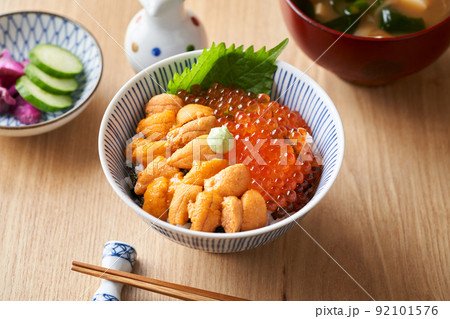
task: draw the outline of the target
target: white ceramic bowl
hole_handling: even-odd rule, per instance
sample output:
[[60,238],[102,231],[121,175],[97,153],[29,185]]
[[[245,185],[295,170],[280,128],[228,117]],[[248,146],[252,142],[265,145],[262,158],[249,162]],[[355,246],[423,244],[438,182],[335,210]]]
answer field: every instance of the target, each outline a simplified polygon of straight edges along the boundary
[[192,67],[201,51],[195,51],[182,54],[166,59],[151,66],[136,75],[123,86],[111,101],[105,113],[101,124],[99,136],[99,152],[101,164],[107,179],[120,198],[154,229],[171,240],[189,247],[215,253],[235,252],[258,247],[280,236],[292,227],[323,198],[332,185],[339,171],[344,156],[344,133],[339,115],[331,100],[320,86],[301,71],[282,61],[277,61],[278,68],[274,75],[274,82],[271,95],[272,100],[280,97],[280,102],[299,112],[311,128],[315,143],[323,159],[324,168],[318,189],[310,202],[303,208],[288,218],[271,225],[259,229],[231,234],[198,232],[172,225],[153,217],[140,208],[131,197],[132,192],[125,182],[126,176],[124,150],[129,139],[134,135],[137,124],[145,115],[143,105],[154,95],[163,93],[174,72],[182,72],[185,67]]
[[83,65],[83,73],[76,75],[79,85],[77,90],[71,94],[74,103],[71,107],[55,113],[43,112],[41,122],[30,125],[23,125],[9,113],[0,114],[0,135],[11,136],[26,136],[35,135],[47,132],[62,126],[76,117],[86,108],[98,85],[102,74],[103,64],[101,49],[92,34],[78,23],[64,17],[50,13],[33,11],[25,12],[16,12],[0,15],[0,51],[7,48],[14,59],[21,61],[27,57],[30,50],[40,43],[49,43],[58,45],[70,51],[80,59]]

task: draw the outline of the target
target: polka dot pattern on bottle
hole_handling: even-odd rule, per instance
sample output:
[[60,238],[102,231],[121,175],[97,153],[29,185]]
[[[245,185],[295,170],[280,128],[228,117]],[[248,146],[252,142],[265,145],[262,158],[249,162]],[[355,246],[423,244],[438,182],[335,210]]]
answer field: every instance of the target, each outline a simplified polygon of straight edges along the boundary
[[191,19],[192,23],[196,26],[200,26],[198,25],[200,24],[198,19],[196,17],[192,16]]
[[161,49],[157,47],[153,48],[151,52],[153,55],[154,56],[156,57],[160,55],[161,53]]

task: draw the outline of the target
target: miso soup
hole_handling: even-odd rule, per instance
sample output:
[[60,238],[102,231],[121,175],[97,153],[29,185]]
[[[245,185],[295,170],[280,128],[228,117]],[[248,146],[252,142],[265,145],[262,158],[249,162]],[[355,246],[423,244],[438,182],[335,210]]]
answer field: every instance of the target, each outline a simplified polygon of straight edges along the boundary
[[346,32],[357,36],[378,37],[386,37],[404,35],[420,31],[430,27],[438,23],[446,18],[450,15],[450,0],[293,0],[294,4],[307,15],[318,22],[326,26],[341,32]]

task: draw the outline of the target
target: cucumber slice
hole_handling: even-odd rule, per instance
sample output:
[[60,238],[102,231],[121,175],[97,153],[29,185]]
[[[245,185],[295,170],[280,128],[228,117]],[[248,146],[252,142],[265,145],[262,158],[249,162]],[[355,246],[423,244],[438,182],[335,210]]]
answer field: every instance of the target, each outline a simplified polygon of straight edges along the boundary
[[42,111],[49,112],[54,112],[59,111],[72,105],[72,98],[68,95],[56,95],[45,91],[40,88],[36,85],[26,76],[22,76],[17,80],[16,84],[16,88],[20,95],[27,101],[37,108]]
[[66,78],[75,76],[83,70],[82,64],[78,58],[69,51],[55,45],[49,44],[38,44],[30,51],[29,56],[32,63],[45,72],[56,77]]
[[70,93],[76,90],[78,86],[77,81],[73,78],[57,78],[50,75],[42,71],[38,67],[31,63],[29,63],[25,68],[25,72],[29,80],[44,90],[51,93],[58,94],[65,94]]

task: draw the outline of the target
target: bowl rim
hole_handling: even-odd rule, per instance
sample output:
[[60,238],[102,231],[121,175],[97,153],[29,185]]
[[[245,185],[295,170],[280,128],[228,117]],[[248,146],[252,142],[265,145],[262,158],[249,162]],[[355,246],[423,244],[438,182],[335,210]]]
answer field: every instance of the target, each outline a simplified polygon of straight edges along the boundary
[[97,89],[101,81],[103,73],[103,54],[100,46],[98,41],[92,33],[85,27],[80,23],[64,16],[58,14],[45,11],[35,10],[27,10],[23,11],[16,11],[0,14],[0,19],[4,17],[20,14],[42,14],[46,15],[53,16],[69,21],[80,28],[87,32],[94,41],[95,44],[98,49],[100,57],[100,74],[94,88],[90,94],[76,107],[73,108],[67,112],[49,121],[41,122],[34,124],[19,126],[6,126],[0,125],[0,130],[18,131],[19,130],[33,130],[37,128],[49,125],[59,121],[75,113],[81,109],[84,105],[90,101]]
[[327,27],[320,23],[314,20],[301,11],[296,5],[292,3],[292,0],[279,0],[286,2],[289,7],[299,16],[304,20],[314,26],[322,30],[337,36],[340,38],[342,37],[354,40],[373,42],[394,42],[409,39],[415,38],[426,34],[438,28],[443,24],[450,22],[450,16],[449,16],[438,23],[430,27],[420,31],[404,35],[399,36],[385,37],[379,37],[381,38],[374,37],[358,36],[346,33],[341,32]]
[[[176,61],[182,58],[190,58],[199,56],[203,50],[197,50],[186,52],[167,58],[149,66],[135,75],[122,86],[112,99],[104,113],[100,127],[99,132],[98,148],[101,165],[104,173],[110,185],[123,201],[139,215],[143,219],[151,224],[149,227],[156,225],[187,236],[193,237],[217,239],[235,239],[249,237],[253,237],[279,229],[291,223],[295,223],[298,225],[297,219],[303,216],[316,205],[317,205],[326,194],[334,183],[342,165],[344,155],[345,143],[344,131],[341,119],[338,111],[328,94],[312,79],[301,70],[301,75],[308,83],[315,90],[321,94],[328,105],[329,110],[336,120],[335,123],[338,139],[342,146],[338,151],[337,155],[336,168],[329,180],[328,185],[318,196],[315,195],[302,209],[290,215],[286,218],[278,222],[253,230],[234,233],[212,233],[196,231],[173,225],[165,221],[159,219],[147,213],[133,201],[130,197],[123,193],[116,184],[109,170],[104,150],[105,134],[108,122],[115,105],[119,99],[129,88],[133,84],[145,74],[149,75],[152,70]],[[277,65],[280,64],[284,67],[300,70],[290,64],[281,60],[277,60]]]

